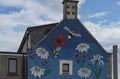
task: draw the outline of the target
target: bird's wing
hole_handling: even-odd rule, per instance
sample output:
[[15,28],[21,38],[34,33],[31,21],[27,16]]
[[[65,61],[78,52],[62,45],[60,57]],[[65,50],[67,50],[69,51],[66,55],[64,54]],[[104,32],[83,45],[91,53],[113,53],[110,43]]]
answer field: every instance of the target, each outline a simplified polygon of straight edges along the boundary
[[66,26],[63,28],[67,31],[70,31],[70,29]]
[[79,37],[81,37],[81,34],[74,34],[74,36]]

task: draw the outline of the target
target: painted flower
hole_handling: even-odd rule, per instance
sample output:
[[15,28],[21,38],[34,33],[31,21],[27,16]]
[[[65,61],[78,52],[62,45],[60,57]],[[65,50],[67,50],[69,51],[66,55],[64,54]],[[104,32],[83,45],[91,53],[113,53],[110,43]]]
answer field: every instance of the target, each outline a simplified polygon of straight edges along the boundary
[[57,34],[55,38],[54,37],[52,41],[55,48],[59,48],[57,47],[62,48],[66,46],[67,42],[63,34]]
[[45,66],[49,65],[48,64],[48,59],[47,61],[46,59],[42,61],[42,65]]
[[36,54],[40,57],[42,58],[40,59],[48,59],[49,53],[48,55],[48,51],[44,48],[37,48],[36,50]]
[[75,56],[74,57],[77,63],[78,62],[79,64],[80,60],[80,53],[75,53]]
[[94,65],[94,63],[98,63],[100,66],[100,64],[104,65],[104,64],[103,60],[100,60],[104,57],[98,54],[96,55],[94,55],[92,60],[91,58],[91,61]]
[[43,76],[45,72],[45,69],[42,69],[38,66],[33,66],[31,69],[32,74],[31,72],[31,74],[35,76],[33,77],[37,77],[41,78],[42,74]]
[[86,53],[89,48],[89,45],[85,43],[81,43],[76,47],[76,51],[77,50],[81,52],[84,52],[85,51]]
[[87,55],[85,54],[83,54],[82,59],[84,63],[87,59]]
[[80,76],[82,78],[89,78],[90,74],[91,76],[91,71],[87,68],[81,68],[78,72],[78,76]]

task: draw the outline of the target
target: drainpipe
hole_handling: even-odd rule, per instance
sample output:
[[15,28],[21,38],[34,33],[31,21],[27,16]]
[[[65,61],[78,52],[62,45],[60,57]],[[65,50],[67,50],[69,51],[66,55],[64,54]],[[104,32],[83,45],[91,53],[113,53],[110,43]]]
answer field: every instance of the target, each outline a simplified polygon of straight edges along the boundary
[[118,65],[117,62],[118,64],[117,59],[117,47],[118,49],[117,45],[114,45],[113,48],[113,79],[118,79]]

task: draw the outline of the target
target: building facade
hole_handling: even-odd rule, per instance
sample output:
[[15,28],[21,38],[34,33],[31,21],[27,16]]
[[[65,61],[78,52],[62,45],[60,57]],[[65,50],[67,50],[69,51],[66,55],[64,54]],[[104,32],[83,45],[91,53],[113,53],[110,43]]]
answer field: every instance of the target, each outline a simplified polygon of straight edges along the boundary
[[22,41],[17,52],[0,52],[0,79],[117,79],[117,46],[113,46],[113,52],[111,53],[106,52],[104,49],[92,35],[85,27],[80,21],[77,17],[77,13],[78,1],[76,0],[63,0],[62,5],[63,3],[63,19],[61,22],[57,23],[48,24],[40,26],[36,26],[28,28],[27,29],[25,33]]
[[77,7],[78,1],[76,0],[63,0],[63,20],[59,23],[56,26],[53,30],[49,31],[47,35],[43,36],[45,37],[39,41],[32,49],[28,51],[28,79],[35,79],[33,78],[40,79],[112,79],[112,68],[111,70],[112,65],[111,62],[112,62],[111,58],[111,54],[105,51],[104,49],[98,42],[90,33],[85,27],[79,20],[77,17]]

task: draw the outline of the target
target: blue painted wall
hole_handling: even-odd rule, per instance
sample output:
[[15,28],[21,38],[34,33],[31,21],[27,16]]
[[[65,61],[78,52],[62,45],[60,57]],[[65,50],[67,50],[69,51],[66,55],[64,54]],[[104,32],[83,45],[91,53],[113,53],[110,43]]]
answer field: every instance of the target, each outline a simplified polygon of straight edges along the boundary
[[[83,26],[79,21],[80,20],[62,20],[59,25],[45,38],[32,50],[28,52],[29,57],[28,58],[28,79],[110,79],[107,77],[109,73],[108,70],[108,55],[96,41],[86,30]],[[69,76],[70,75],[59,75],[59,60],[72,60],[73,62],[73,74]],[[78,73],[82,68],[86,69],[88,73],[87,72],[87,76],[79,74]],[[34,72],[32,71],[34,70],[38,70],[39,76]],[[68,32],[72,32],[73,33],[73,37],[70,38],[70,33]],[[43,55],[41,54],[40,53],[40,49],[38,48],[43,48],[42,51]],[[78,45],[79,46],[78,49],[76,49]],[[39,67],[35,69],[35,66]],[[39,73],[40,69],[42,71]],[[82,70],[81,73],[83,73]],[[39,57],[38,55],[39,53]],[[58,53],[58,57],[57,55]]]

